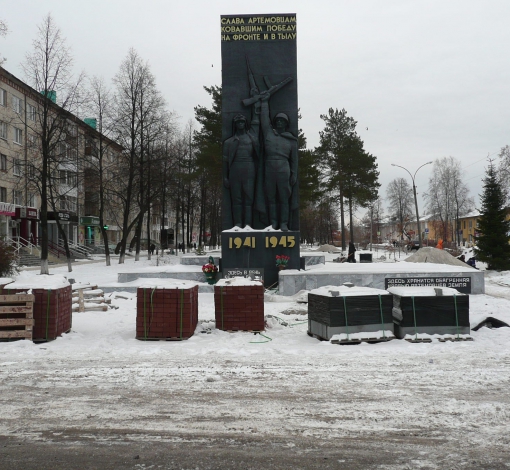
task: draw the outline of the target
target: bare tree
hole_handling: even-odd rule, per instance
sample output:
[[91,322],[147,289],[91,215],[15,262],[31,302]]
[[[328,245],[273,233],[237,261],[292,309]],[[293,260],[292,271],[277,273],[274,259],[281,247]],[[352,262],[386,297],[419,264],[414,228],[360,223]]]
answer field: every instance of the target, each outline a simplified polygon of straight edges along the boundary
[[[77,145],[76,136],[73,132],[75,128],[71,122],[78,107],[80,95],[79,90],[85,74],[74,77],[72,71],[73,59],[64,37],[52,18],[50,14],[43,19],[33,43],[33,51],[27,54],[22,66],[26,80],[32,87],[41,92],[41,96],[33,97],[38,101],[34,121],[25,120],[29,130],[35,137],[33,145],[38,147],[38,154],[41,160],[30,168],[37,173],[39,183],[38,187],[41,199],[41,274],[48,274],[48,203],[55,209],[62,195],[59,186],[54,179],[63,165],[71,166],[78,162],[72,161],[74,152],[67,152],[67,145]],[[68,264],[68,270],[72,270],[70,253],[66,235],[58,219],[57,222],[58,231],[64,242]]]
[[125,158],[123,164],[119,170],[119,180],[122,184],[117,193],[122,202],[123,207],[122,234],[119,263],[124,263],[127,239],[131,231],[135,227],[135,236],[137,259],[140,251],[140,240],[144,214],[148,210],[149,199],[146,192],[146,179],[148,164],[148,154],[152,139],[150,132],[157,127],[159,133],[160,127],[154,125],[161,115],[164,105],[164,101],[156,87],[154,78],[147,63],[143,62],[135,50],[131,49],[114,79],[116,90],[115,96],[116,128],[117,140],[125,149]]
[[99,224],[105,249],[106,265],[110,266],[111,262],[107,229],[105,227],[107,213],[114,213],[118,208],[112,189],[114,182],[114,169],[119,163],[113,156],[112,147],[116,144],[112,141],[114,129],[114,118],[112,112],[113,96],[102,78],[94,77],[90,80],[89,96],[86,109],[96,120],[96,129],[99,133],[96,140],[90,139],[85,145],[86,151],[87,167],[84,172],[86,187],[93,190],[97,195],[97,212],[99,216]]
[[[0,37],[4,37],[7,35],[8,31],[8,26],[6,22],[2,19],[0,19]],[[0,66],[1,66],[5,63],[6,59],[0,55]]]
[[399,227],[399,238],[402,239],[407,222],[412,216],[414,208],[413,190],[405,178],[399,177],[391,181],[388,186],[386,191],[389,204],[389,208],[393,217],[398,221]]
[[455,241],[459,242],[458,238],[459,218],[471,210],[474,205],[474,199],[469,197],[469,191],[466,185],[463,181],[463,173],[460,161],[451,156],[434,160],[433,173],[429,181],[429,186],[428,191],[425,195],[428,209],[439,225],[439,232],[444,240],[448,240],[449,236],[452,234]]

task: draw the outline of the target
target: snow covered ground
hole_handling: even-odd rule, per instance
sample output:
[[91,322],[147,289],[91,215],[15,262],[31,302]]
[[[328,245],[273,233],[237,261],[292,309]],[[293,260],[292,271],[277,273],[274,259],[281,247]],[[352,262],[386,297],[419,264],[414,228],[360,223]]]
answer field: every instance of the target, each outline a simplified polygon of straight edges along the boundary
[[[340,346],[308,337],[306,305],[275,295],[265,305],[268,327],[264,336],[245,333],[227,333],[214,329],[213,294],[199,294],[199,326],[193,338],[180,342],[143,342],[135,339],[136,294],[112,293],[113,310],[74,313],[72,332],[43,345],[25,341],[0,343],[0,437],[46,445],[76,443],[87,445],[118,441],[136,444],[143,442],[206,443],[219,438],[224,446],[243,441],[248,446],[279,442],[272,455],[307,456],[320,449],[336,459],[321,468],[510,468],[510,328],[491,329],[483,328],[472,332],[473,342],[416,344],[395,340],[386,343]],[[472,327],[490,315],[510,323],[510,273],[486,273],[487,295],[470,296],[470,315]],[[50,268],[51,273],[101,285],[116,285],[118,272],[162,269],[145,258],[136,263],[128,258],[125,265],[104,266],[104,261],[75,263],[72,274],[64,267]],[[20,278],[33,277],[37,283],[37,270],[24,270]],[[355,465],[362,455],[375,457],[361,467]],[[0,454],[8,463],[15,453],[7,448]],[[189,465],[174,468],[220,468]],[[358,454],[347,450],[358,445]],[[328,261],[339,255],[325,254]]]

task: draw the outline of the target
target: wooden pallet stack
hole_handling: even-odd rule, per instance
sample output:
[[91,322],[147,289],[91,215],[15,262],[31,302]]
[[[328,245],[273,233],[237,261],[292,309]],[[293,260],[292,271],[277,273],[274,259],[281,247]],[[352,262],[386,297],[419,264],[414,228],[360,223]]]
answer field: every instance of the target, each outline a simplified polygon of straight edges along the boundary
[[12,295],[0,295],[0,340],[21,339],[25,339],[32,340],[34,320],[33,317],[33,304],[35,299],[35,295],[21,294],[16,294]]
[[28,290],[34,295],[35,299],[33,305],[33,316],[34,322],[32,340],[39,342],[54,340],[59,336],[70,331],[72,324],[72,298],[71,285],[52,288],[40,288],[30,285],[19,286],[16,282],[5,286],[2,291],[3,295],[18,294],[26,294]]
[[107,311],[111,303],[111,299],[105,297],[103,289],[98,289],[98,285],[86,284],[72,284],[72,301],[73,303],[72,310],[77,312],[92,311]]

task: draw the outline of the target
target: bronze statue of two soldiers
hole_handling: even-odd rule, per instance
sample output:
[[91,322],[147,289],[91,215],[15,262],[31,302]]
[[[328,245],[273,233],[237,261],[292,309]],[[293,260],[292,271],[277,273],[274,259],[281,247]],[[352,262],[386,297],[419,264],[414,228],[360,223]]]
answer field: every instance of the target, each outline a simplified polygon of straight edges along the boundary
[[247,117],[238,113],[233,119],[234,128],[232,136],[223,143],[223,185],[230,193],[232,218],[235,227],[253,226],[253,210],[259,211],[263,220],[269,223],[274,230],[288,231],[290,211],[297,208],[298,202],[297,188],[298,166],[298,154],[297,137],[288,131],[289,119],[285,113],[277,113],[271,124],[269,102],[271,95],[293,80],[289,77],[277,85],[271,86],[267,78],[264,78],[268,87],[267,91],[259,91],[248,64],[250,84],[250,97],[242,101],[245,106],[252,106],[251,124],[248,128]]

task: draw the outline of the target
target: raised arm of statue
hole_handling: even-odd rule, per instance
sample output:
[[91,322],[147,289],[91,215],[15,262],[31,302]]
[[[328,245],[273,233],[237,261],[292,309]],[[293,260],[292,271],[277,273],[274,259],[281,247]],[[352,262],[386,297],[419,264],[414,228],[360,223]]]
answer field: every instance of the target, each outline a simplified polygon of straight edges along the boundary
[[267,95],[267,99],[262,99],[260,117],[263,135],[265,139],[272,131],[272,127],[269,112],[269,107],[268,103],[269,95]]

